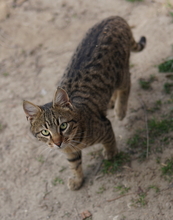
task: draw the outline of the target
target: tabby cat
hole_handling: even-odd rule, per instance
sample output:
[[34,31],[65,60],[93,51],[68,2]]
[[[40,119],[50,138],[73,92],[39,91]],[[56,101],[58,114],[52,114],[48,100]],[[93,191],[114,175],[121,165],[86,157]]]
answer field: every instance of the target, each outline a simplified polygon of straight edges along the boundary
[[65,154],[69,163],[73,176],[69,178],[68,185],[69,189],[76,190],[80,188],[84,179],[82,168],[82,157],[81,150],[86,147],[98,143],[102,143],[104,148],[104,158],[110,160],[118,153],[116,141],[110,121],[106,118],[106,113],[109,103],[114,103],[116,99],[115,111],[120,121],[126,116],[127,105],[130,89],[130,82],[129,61],[130,51],[140,51],[145,47],[146,41],[146,37],[141,37],[139,43],[136,43],[132,35],[131,29],[124,19],[115,15],[102,21],[91,28],[77,48],[60,82],[56,91],[52,102],[39,106],[27,101],[23,101],[23,107],[31,126],[31,131],[38,140],[45,142],[52,148],[57,149]]

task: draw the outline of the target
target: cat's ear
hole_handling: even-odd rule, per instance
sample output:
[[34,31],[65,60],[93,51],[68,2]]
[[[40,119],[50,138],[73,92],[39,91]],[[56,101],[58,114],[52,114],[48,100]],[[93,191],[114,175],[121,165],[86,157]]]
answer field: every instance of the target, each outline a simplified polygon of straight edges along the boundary
[[23,103],[23,108],[27,118],[27,120],[31,120],[38,116],[41,112],[41,111],[40,107],[39,107],[32,103],[24,100]]
[[68,95],[64,89],[58,87],[55,93],[53,101],[53,107],[58,106],[64,107],[68,107],[68,108],[72,109],[72,103],[71,105],[70,100],[68,96]]

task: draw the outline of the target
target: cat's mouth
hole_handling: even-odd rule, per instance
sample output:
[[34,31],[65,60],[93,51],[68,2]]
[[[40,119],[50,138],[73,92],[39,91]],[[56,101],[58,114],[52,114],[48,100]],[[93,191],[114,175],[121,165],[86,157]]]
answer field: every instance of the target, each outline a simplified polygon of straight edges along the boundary
[[57,142],[53,144],[55,145],[59,148],[61,148],[62,142],[60,141]]
[[49,145],[51,148],[62,149],[63,147],[63,143],[62,142],[59,142],[55,143],[49,143]]
[[61,136],[55,136],[51,138],[50,143],[50,144],[52,147],[60,149],[63,148],[63,141]]
[[65,148],[68,144],[68,142],[67,138],[63,138],[61,137],[59,138],[53,138],[50,140],[49,141],[49,146],[52,148],[57,149],[61,149]]

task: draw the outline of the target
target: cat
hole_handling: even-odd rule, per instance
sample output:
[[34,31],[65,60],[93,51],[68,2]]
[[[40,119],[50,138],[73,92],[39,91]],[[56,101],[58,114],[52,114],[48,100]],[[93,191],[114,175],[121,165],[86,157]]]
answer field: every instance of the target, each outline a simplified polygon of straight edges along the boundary
[[86,34],[84,38],[77,48],[59,83],[52,102],[39,106],[27,101],[23,101],[23,108],[27,118],[31,125],[30,129],[33,135],[39,140],[47,143],[52,148],[57,149],[65,154],[69,163],[73,176],[68,179],[68,188],[72,190],[77,190],[82,186],[84,179],[82,168],[82,157],[81,150],[86,147],[98,143],[102,143],[104,148],[103,154],[105,159],[110,160],[118,153],[115,136],[110,122],[105,115],[109,104],[115,103],[115,111],[120,121],[125,117],[126,113],[129,94],[131,85],[130,81],[129,62],[130,51],[137,52],[143,50],[146,44],[146,38],[142,36],[138,43],[135,42],[130,28],[124,19],[118,16],[113,16],[105,19],[91,28]]

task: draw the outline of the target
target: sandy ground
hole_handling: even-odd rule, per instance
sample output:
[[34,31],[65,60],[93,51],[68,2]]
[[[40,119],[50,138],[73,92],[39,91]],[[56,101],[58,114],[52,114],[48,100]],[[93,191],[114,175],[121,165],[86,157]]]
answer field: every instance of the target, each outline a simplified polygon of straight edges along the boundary
[[[173,11],[173,1],[159,0],[145,0],[141,2],[132,3],[124,0],[99,0],[91,1],[73,0],[69,1],[65,0],[19,0],[15,1],[9,0],[0,0],[0,7],[0,220],[41,220],[45,219],[58,220],[79,220],[81,212],[88,210],[93,216],[87,219],[100,220],[173,220],[173,191],[169,182],[161,178],[160,165],[155,162],[158,155],[152,154],[145,161],[141,162],[134,157],[130,164],[126,164],[122,171],[109,175],[104,175],[98,168],[101,158],[97,152],[102,146],[94,146],[84,150],[83,165],[85,176],[85,183],[79,191],[71,191],[67,189],[66,183],[70,173],[67,162],[64,157],[57,152],[47,150],[44,144],[36,141],[30,134],[28,125],[22,107],[22,100],[25,99],[37,104],[43,104],[52,100],[56,85],[76,47],[87,30],[98,21],[111,15],[119,15],[125,18],[133,29],[134,36],[137,40],[144,34],[147,38],[147,48],[142,52],[131,56],[132,89],[129,102],[129,107],[127,115],[123,122],[118,122],[112,110],[108,112],[116,135],[119,149],[127,151],[127,140],[138,129],[145,126],[145,111],[141,108],[144,102],[148,107],[158,99],[164,100],[168,97],[162,92],[163,83],[166,79],[163,75],[158,73],[157,65],[165,58],[172,55],[173,33],[173,20],[169,12]],[[153,74],[158,78],[153,84],[153,91],[142,91],[137,80],[141,77],[146,78]],[[158,194],[152,189],[147,191],[145,205],[136,202],[139,198],[138,192],[146,191],[149,186],[156,186],[161,190]],[[172,144],[171,142],[160,155],[161,161],[173,155]],[[123,196],[114,188],[121,184],[131,189]],[[117,198],[110,202],[106,200]],[[158,115],[164,113],[159,111]]]

